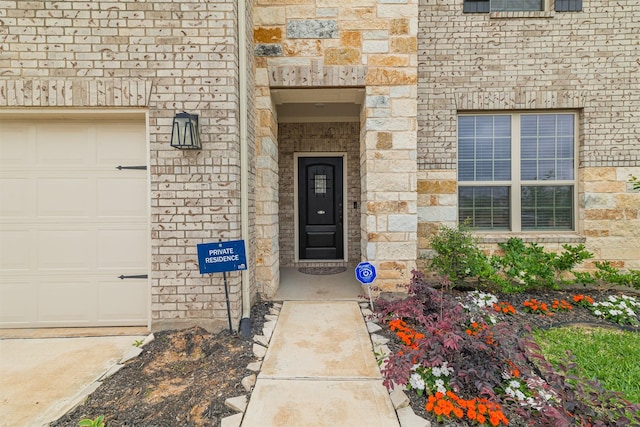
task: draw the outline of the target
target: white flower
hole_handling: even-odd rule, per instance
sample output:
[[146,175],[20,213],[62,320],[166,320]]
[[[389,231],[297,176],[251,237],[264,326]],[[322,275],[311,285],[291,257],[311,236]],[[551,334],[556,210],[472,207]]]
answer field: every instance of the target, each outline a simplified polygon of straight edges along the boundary
[[506,380],[510,379],[511,377],[511,376],[510,372],[506,371],[503,371],[502,374],[502,378]]
[[425,383],[423,379],[419,374],[415,373],[413,373],[410,378],[409,381],[410,385],[412,389],[420,390],[424,390],[425,388]]
[[445,386],[444,381],[441,379],[437,379],[435,382],[435,386],[438,392],[440,392],[444,394],[447,390]]
[[519,400],[521,401],[526,399],[526,397],[520,390],[516,390],[515,393],[515,397]]
[[622,314],[622,311],[613,309],[608,312],[613,316],[616,316]]
[[505,392],[508,396],[512,397],[515,397],[515,391],[509,387],[505,388]]
[[471,298],[474,304],[481,308],[494,306],[492,305],[498,302],[497,297],[492,294],[478,291],[471,292]]
[[515,389],[519,389],[520,387],[520,382],[516,380],[511,380],[509,383],[509,387]]
[[612,295],[611,294],[608,298],[608,300],[614,303],[617,302],[617,297]]
[[549,393],[547,393],[543,391],[541,391],[540,394],[541,397],[546,401],[552,400],[553,399],[553,395]]
[[627,306],[625,302],[624,301],[620,301],[618,304],[618,308],[622,308],[623,309],[627,308]]
[[454,371],[454,369],[448,366],[448,362],[446,361],[442,363],[441,370],[443,375],[448,377],[451,373],[452,375]]
[[601,316],[604,314],[599,310],[595,310],[594,313],[597,316]]
[[439,367],[433,367],[432,370],[432,374],[436,377],[440,377],[442,373],[441,368]]

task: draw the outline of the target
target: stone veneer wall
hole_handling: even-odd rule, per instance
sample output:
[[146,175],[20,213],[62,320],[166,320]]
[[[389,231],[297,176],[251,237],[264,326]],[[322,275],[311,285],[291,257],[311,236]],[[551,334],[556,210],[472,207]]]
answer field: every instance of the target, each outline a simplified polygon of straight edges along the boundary
[[[345,229],[348,233],[344,236],[347,241],[348,262],[336,262],[330,264],[337,266],[352,266],[361,261],[360,246],[360,214],[361,201],[360,176],[359,123],[285,123],[279,125],[279,181],[280,195],[279,212],[280,234],[279,244],[280,250],[280,267],[287,267],[300,266],[294,262],[295,238],[294,182],[297,179],[294,174],[294,153],[327,152],[346,153],[347,173],[347,191],[344,200],[347,211]],[[299,265],[313,265],[306,262]],[[324,261],[321,265],[328,265]],[[353,207],[355,202],[357,207]]]
[[[256,285],[259,293],[267,297],[272,297],[277,290],[279,283],[279,252],[278,239],[279,233],[278,210],[278,160],[277,119],[275,115],[275,107],[272,103],[269,88],[269,80],[266,69],[256,67],[255,77],[256,133],[255,149],[256,181],[255,191],[256,209]],[[257,67],[261,61],[257,59],[256,63]]]
[[[179,2],[122,0],[66,1],[1,1],[0,107],[27,108],[108,108],[139,107],[147,109],[149,120],[151,207],[151,328],[157,330],[197,324],[213,331],[226,327],[226,308],[221,275],[200,276],[197,264],[196,244],[211,240],[240,238],[240,180],[238,106],[237,2],[229,0],[208,1],[184,0]],[[169,147],[173,115],[182,110],[200,115],[200,131],[204,148],[200,151],[181,151]],[[231,273],[228,278],[233,319],[238,320],[241,314],[241,273]]]
[[[417,219],[416,187],[417,65],[416,44],[418,8],[416,0],[358,0],[328,4],[320,0],[304,0],[278,1],[258,0],[254,12],[254,40],[256,44],[256,76],[259,80],[257,106],[260,110],[259,126],[270,149],[275,143],[275,132],[269,130],[272,118],[276,119],[269,95],[270,88],[364,87],[366,92],[360,131],[360,160],[362,213],[361,220],[361,256],[378,266],[378,285],[384,289],[395,289],[396,284],[407,282],[416,259]],[[279,225],[270,221],[275,216],[271,206],[278,203],[278,192],[266,182],[258,182],[258,192],[271,193],[264,202],[265,212],[257,221],[272,233]],[[264,263],[275,266],[279,257],[276,236],[258,231],[270,251],[263,259]],[[272,174],[277,158],[271,157],[263,162],[268,174]],[[272,289],[278,285],[264,281],[262,287]],[[262,277],[266,280],[276,275],[273,270]]]
[[[553,12],[553,1],[549,2],[551,12],[462,14],[463,1],[433,2],[420,0],[418,48],[419,61],[418,110],[419,114],[418,159],[419,248],[422,255],[429,255],[429,237],[440,224],[453,225],[457,223],[456,131],[457,113],[473,111],[548,110],[568,109],[579,113],[578,176],[578,225],[575,233],[549,234],[522,234],[526,239],[541,242],[551,249],[557,249],[561,242],[584,242],[597,259],[612,260],[620,267],[635,268],[640,267],[640,193],[633,191],[627,181],[629,173],[640,176],[640,134],[638,130],[640,95],[638,87],[637,34],[639,30],[640,3],[630,1],[624,8],[605,0],[585,1],[581,12]],[[508,236],[479,233],[488,248],[495,247],[492,243],[505,240]]]

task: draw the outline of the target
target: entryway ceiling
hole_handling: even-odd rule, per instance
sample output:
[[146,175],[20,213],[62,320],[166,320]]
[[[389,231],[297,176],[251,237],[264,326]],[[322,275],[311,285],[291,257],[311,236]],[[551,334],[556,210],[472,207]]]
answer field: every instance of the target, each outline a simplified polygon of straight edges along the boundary
[[364,88],[323,88],[319,89],[271,89],[272,101],[276,106],[278,117],[278,122],[283,123],[326,122],[359,122],[361,109],[364,97]]

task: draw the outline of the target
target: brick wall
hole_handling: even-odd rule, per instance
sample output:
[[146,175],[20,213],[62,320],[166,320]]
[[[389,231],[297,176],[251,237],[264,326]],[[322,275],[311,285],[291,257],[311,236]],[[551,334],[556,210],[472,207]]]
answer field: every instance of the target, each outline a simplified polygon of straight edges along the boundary
[[[218,329],[226,324],[226,309],[221,278],[216,275],[203,277],[198,273],[196,245],[205,241],[240,238],[240,163],[239,158],[237,16],[236,2],[228,0],[202,2],[198,0],[168,1],[21,1],[0,1],[0,105],[4,107],[145,107],[148,111],[149,120],[152,256],[151,277],[151,313],[153,330],[197,324],[212,329]],[[172,117],[182,110],[200,115],[201,151],[179,151],[169,146]],[[229,274],[232,315],[237,320],[240,315],[240,273]],[[248,32],[252,31],[248,14]]]
[[638,108],[640,104],[638,49],[640,2],[612,3],[605,0],[586,1],[582,12],[570,12],[462,14],[463,1],[431,2],[420,0],[418,45],[419,67],[418,103],[418,168],[420,250],[428,254],[428,238],[439,223],[455,224],[457,219],[456,158],[457,154],[456,123],[458,111],[551,110],[566,109],[579,112],[578,175],[578,224],[576,234],[529,237],[552,244],[549,240],[574,242],[584,241],[597,258],[615,260],[621,266],[637,268],[640,257],[640,194],[632,191],[626,181],[630,173],[640,175],[640,140]]

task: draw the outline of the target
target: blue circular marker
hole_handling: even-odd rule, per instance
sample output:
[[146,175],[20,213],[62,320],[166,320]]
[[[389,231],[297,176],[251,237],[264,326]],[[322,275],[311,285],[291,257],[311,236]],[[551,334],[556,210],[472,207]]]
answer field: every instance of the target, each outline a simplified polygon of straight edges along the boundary
[[366,285],[371,283],[375,280],[376,276],[376,271],[374,265],[368,262],[361,262],[355,269],[355,273],[357,280]]

